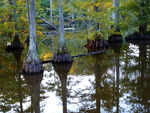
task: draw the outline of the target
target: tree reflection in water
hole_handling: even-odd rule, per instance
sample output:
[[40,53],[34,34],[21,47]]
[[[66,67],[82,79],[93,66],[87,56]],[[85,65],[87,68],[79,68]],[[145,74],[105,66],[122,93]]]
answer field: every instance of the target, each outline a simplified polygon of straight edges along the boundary
[[29,87],[31,92],[31,104],[30,108],[29,108],[25,111],[28,112],[35,113],[33,112],[38,113],[40,113],[40,85],[43,78],[43,73],[39,73],[41,74],[31,75],[24,75],[25,80]]
[[120,81],[119,83],[120,80],[120,76],[119,78],[120,72],[119,74],[120,70],[119,68],[120,64],[119,56],[120,54],[120,50],[122,46],[122,42],[120,42],[118,43],[113,44],[115,43],[111,44],[110,45],[112,49],[113,49],[115,54],[117,55],[115,55],[115,59],[116,71],[115,69],[116,73],[116,76],[115,74],[116,78],[116,86],[117,84],[116,89],[116,105],[117,103],[116,107],[117,105],[116,113],[120,113],[121,111],[119,109],[119,100],[120,94],[119,89],[120,91],[119,86]]
[[53,66],[55,71],[59,77],[61,82],[62,95],[63,109],[63,113],[67,113],[67,84],[66,86],[67,82],[67,76],[72,66],[72,63],[57,64],[53,63]]
[[[150,90],[149,92],[150,87],[149,82],[150,84],[150,73],[149,69],[150,69],[149,65],[148,65],[150,61],[149,58],[149,51],[148,46],[150,46],[150,42],[148,41],[130,41],[129,43],[134,45],[138,47],[139,49],[139,57],[134,57],[135,61],[137,61],[138,65],[137,63],[136,67],[132,66],[128,66],[129,69],[131,69],[133,70],[129,72],[134,74],[132,75],[135,75],[135,79],[131,80],[130,79],[131,84],[130,88],[132,92],[130,97],[129,98],[129,103],[132,104],[133,108],[132,108],[134,112],[150,112],[149,105],[150,95],[149,97],[150,93]],[[139,74],[134,73],[132,73],[136,71]],[[137,106],[139,103],[140,105],[137,108]]]
[[[12,53],[14,55],[16,63],[16,70],[17,68],[16,72],[19,73],[20,70],[22,66],[20,65],[22,65],[21,62],[21,57],[23,50],[22,49],[20,50],[5,50],[9,53]],[[19,108],[17,111],[21,112],[22,113],[23,113],[23,104],[22,106],[23,102],[22,91],[22,85],[21,87],[22,83],[21,75],[20,74],[17,74],[16,77],[18,81],[18,85],[17,89],[18,87],[17,94],[19,98],[20,107],[20,111]]]

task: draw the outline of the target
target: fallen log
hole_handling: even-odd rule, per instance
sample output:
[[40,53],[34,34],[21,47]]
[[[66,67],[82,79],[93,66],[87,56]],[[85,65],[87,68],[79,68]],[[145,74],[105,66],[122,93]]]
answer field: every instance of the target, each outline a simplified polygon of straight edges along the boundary
[[38,15],[35,15],[46,23],[51,26],[57,30],[57,27],[52,23],[44,19]]
[[94,52],[91,53],[79,55],[72,56],[72,58],[80,57],[85,56],[97,54],[106,52],[106,50],[102,51]]
[[41,60],[42,64],[48,63],[53,61],[52,60],[48,60],[46,61],[42,61]]
[[[106,52],[108,50],[104,50],[104,51],[93,52],[91,53],[78,55],[72,56],[72,58],[80,57],[85,56],[97,54]],[[42,64],[48,63],[53,61],[52,60],[48,60],[46,61],[42,61]]]
[[41,32],[44,34],[59,34],[59,32]]

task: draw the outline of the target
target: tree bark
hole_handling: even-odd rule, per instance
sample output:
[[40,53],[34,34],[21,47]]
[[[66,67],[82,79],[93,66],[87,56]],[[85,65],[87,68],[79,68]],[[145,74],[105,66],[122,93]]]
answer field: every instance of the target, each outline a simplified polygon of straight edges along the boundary
[[24,61],[23,68],[23,72],[28,73],[38,73],[43,71],[43,67],[41,62],[38,56],[37,47],[36,33],[35,14],[35,0],[30,0],[31,7],[30,8],[30,34],[29,49],[27,55]]
[[[100,12],[100,11],[99,7],[95,5],[94,8],[95,12]],[[100,23],[96,23],[96,26],[97,30],[101,31],[100,30]],[[97,0],[93,1],[95,2],[96,5],[98,1]]]
[[52,0],[50,0],[50,22],[52,23],[53,20],[52,15]]
[[66,47],[65,41],[64,30],[64,24],[63,11],[63,7],[61,2],[63,1],[59,0],[59,41],[58,45],[57,54],[54,54],[54,60],[53,58],[52,62],[57,63],[68,63],[73,61],[71,56]]
[[63,11],[63,6],[61,5],[59,5],[59,31],[60,35],[59,36],[59,40],[58,53],[63,53],[67,51],[66,48],[65,40],[64,33],[64,24]]
[[116,13],[115,14],[115,27],[116,31],[120,32],[119,21],[119,0],[115,0]]
[[13,40],[19,40],[18,25],[17,22],[18,22],[17,18],[16,7],[16,0],[13,0],[14,12],[15,25],[15,30],[17,30],[17,34],[15,31],[15,39]]
[[28,11],[28,19],[30,22],[30,18],[29,5],[29,0],[26,0],[27,7]]
[[15,29],[18,30],[18,26],[17,22],[18,22],[17,18],[16,7],[16,0],[13,0],[14,12],[15,25]]
[[[12,41],[10,46],[9,44],[6,48],[6,50],[15,50],[24,49],[24,48],[21,42],[20,42],[18,28],[18,22],[17,18],[16,5],[16,0],[13,0],[13,2],[12,4],[12,1],[10,1],[10,5],[14,4],[13,5],[14,7],[14,13],[15,27],[15,31],[16,29],[15,34],[13,41],[13,43]],[[11,17],[8,18],[11,19]],[[10,33],[10,35],[11,35],[11,34]]]
[[[139,32],[143,33],[147,31],[147,22],[145,22],[147,18],[145,17],[147,17],[146,8],[146,3],[145,5],[144,0],[140,1],[142,2],[141,5],[143,9],[142,10],[142,14],[139,15],[139,21],[141,22],[139,26]],[[147,0],[146,2],[148,3]]]

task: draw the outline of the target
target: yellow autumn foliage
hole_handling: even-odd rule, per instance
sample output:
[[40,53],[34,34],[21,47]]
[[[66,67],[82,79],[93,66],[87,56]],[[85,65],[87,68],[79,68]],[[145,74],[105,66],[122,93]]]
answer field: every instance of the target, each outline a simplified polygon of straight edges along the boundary
[[43,36],[43,33],[41,31],[37,30],[36,33],[38,36]]
[[43,59],[45,60],[50,58],[54,55],[51,53],[47,53],[43,55]]

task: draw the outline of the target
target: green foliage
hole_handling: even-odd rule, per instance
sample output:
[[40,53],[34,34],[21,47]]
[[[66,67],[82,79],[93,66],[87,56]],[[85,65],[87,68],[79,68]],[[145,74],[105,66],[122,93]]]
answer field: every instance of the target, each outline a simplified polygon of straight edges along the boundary
[[[112,12],[116,12],[116,9],[113,4],[114,4],[113,1],[107,0],[87,0],[89,1],[81,0],[61,0],[63,1],[64,15],[65,27],[71,27],[70,23],[68,22],[75,21],[76,24],[75,27],[79,27],[79,29],[83,29],[87,28],[88,25],[89,29],[89,32],[98,31],[102,33],[104,38],[107,38],[109,34],[119,34],[113,29],[111,28],[115,26],[115,21],[112,17]],[[29,22],[27,18],[28,17],[27,12],[28,11],[25,0],[17,0],[17,5],[16,7],[12,6],[9,1],[3,0],[5,1],[0,1],[0,13],[1,11],[0,20],[0,34],[6,34],[12,32],[12,33],[16,32],[23,33],[29,33]],[[136,31],[139,27],[139,25],[143,25],[144,23],[150,23],[150,4],[149,0],[127,0],[129,1],[124,0],[120,0],[119,12],[120,16],[119,27],[120,25],[121,32],[130,31]],[[50,19],[50,1],[48,0],[36,0],[36,14],[49,21]],[[60,24],[59,23],[58,19],[59,13],[59,5],[57,0],[55,1],[53,0],[52,6],[53,8],[53,23],[56,25]],[[14,8],[16,8],[17,12],[18,23],[19,30],[15,32],[14,25],[14,16],[13,12]],[[42,22],[39,18],[35,18],[37,23],[41,23]],[[38,34],[41,34],[41,30],[44,30],[42,29],[38,29]],[[74,14],[74,20],[72,20],[72,14]],[[148,29],[150,29],[150,25],[148,24]]]
[[90,35],[90,39],[93,40],[101,40],[102,37],[103,39],[103,34],[99,32],[95,31],[96,32],[92,32],[94,33]]
[[142,25],[146,23],[149,23],[150,18],[150,14],[149,9],[150,11],[150,2],[149,2],[146,0],[128,0],[128,1],[123,3],[120,7],[120,13],[122,17],[121,28],[121,29],[126,30],[130,29],[134,27],[138,27],[137,28]]

